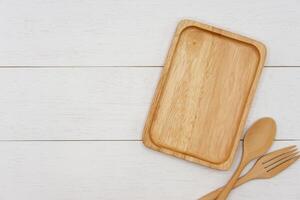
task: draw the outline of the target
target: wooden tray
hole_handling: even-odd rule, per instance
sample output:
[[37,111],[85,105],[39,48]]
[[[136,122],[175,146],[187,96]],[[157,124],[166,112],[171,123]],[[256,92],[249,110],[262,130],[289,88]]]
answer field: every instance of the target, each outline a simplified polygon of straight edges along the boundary
[[146,146],[158,151],[162,152],[216,169],[225,170],[231,166],[235,152],[243,130],[249,107],[255,91],[257,83],[263,67],[266,51],[264,45],[251,39],[207,25],[188,20],[185,20],[179,23],[160,78],[144,130],[143,141]]

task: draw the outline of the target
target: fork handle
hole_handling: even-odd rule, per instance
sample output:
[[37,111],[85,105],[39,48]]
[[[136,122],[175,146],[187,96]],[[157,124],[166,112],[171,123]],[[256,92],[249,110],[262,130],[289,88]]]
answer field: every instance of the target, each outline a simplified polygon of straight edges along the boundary
[[[197,200],[215,200],[224,188],[224,187],[225,186],[221,187],[211,192],[204,196]],[[245,175],[241,177],[240,177],[236,183],[233,188],[235,188],[253,179],[254,179],[256,178],[250,175],[251,174],[247,174]]]
[[236,183],[241,173],[246,165],[246,163],[242,158],[242,160],[238,168],[233,175],[229,181],[225,186],[218,197],[217,196],[217,200],[226,200],[227,198],[227,197],[232,189]]

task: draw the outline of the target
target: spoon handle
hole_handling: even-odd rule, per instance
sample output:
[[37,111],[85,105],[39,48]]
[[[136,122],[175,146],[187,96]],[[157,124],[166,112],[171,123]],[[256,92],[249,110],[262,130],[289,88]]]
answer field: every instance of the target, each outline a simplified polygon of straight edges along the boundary
[[[224,189],[224,185],[223,187],[221,187],[207,194],[199,199],[197,200],[215,200],[222,191]],[[250,175],[249,173],[245,175],[241,177],[240,177],[234,186],[233,189],[251,180],[256,178],[257,177]]]
[[225,186],[224,188],[218,197],[217,200],[225,200],[236,183],[239,177],[245,166],[245,162],[242,160],[238,168],[233,175],[229,181]]

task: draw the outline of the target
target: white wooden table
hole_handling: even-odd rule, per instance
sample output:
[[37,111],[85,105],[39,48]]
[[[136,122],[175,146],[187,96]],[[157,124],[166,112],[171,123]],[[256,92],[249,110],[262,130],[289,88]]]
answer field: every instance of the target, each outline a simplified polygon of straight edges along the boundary
[[[265,116],[273,116],[278,122],[278,133],[273,149],[293,144],[300,145],[300,0],[274,1],[270,0],[242,1],[235,0],[223,1],[188,1],[134,0],[130,1],[56,0],[1,0],[0,5],[0,182],[0,200],[63,200],[162,199],[194,199],[225,183],[233,171],[223,172],[210,169],[146,149],[142,144],[141,139],[142,130],[153,93],[177,22],[184,18],[197,20],[257,39],[266,44],[268,51],[267,61],[249,117],[247,127],[258,118]],[[300,163],[296,163],[286,171],[271,180],[253,181],[233,192],[229,199],[250,200],[281,199],[296,200],[300,199]]]

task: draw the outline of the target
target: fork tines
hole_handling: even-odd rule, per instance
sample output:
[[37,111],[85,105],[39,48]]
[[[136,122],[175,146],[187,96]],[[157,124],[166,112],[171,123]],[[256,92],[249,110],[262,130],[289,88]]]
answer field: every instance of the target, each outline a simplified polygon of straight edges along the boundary
[[272,170],[276,170],[275,173],[277,173],[283,170],[289,166],[297,160],[298,160],[300,156],[295,145],[293,145],[273,152],[267,155],[263,158],[263,164],[266,171],[267,169],[267,172],[272,172]]

